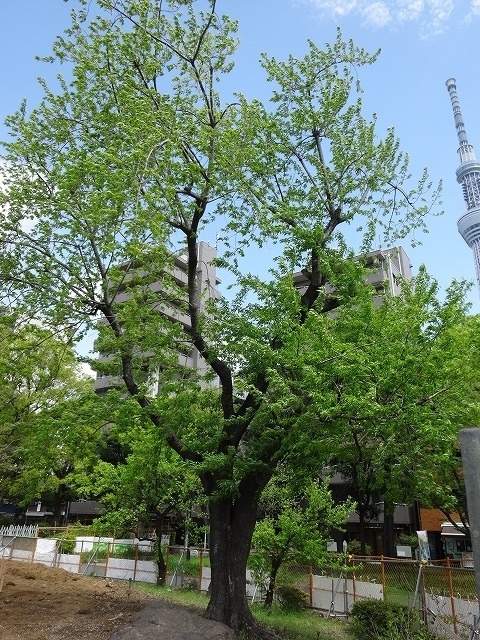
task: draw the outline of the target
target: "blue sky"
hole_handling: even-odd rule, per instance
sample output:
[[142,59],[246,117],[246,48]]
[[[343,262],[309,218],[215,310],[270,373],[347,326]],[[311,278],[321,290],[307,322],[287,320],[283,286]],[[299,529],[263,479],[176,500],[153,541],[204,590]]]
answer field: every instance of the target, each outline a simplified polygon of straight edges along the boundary
[[[455,172],[458,165],[457,141],[450,101],[445,85],[447,78],[455,77],[468,137],[480,160],[480,73],[478,63],[480,56],[480,0],[392,0],[386,1],[350,0],[217,0],[220,11],[239,19],[241,42],[235,74],[236,88],[249,96],[267,99],[269,90],[257,61],[262,50],[282,60],[289,55],[303,56],[308,38],[320,46],[334,40],[337,25],[345,37],[372,51],[380,48],[382,52],[376,64],[361,71],[360,77],[365,91],[364,102],[366,113],[377,113],[380,132],[393,125],[404,149],[410,154],[412,172],[419,176],[426,166],[433,181],[443,180],[443,217],[431,217],[428,235],[421,237],[422,245],[412,249],[406,240],[403,245],[411,259],[414,273],[423,263],[444,289],[453,278],[475,279],[472,253],[457,232],[456,220],[465,210],[460,185],[456,183]],[[3,0],[0,30],[0,139],[5,138],[4,118],[18,107],[23,97],[33,107],[40,98],[41,91],[36,80],[38,76],[49,78],[57,71],[53,67],[35,61],[35,56],[49,54],[53,38],[68,26],[70,9],[77,3],[73,0]],[[480,313],[480,299],[476,286],[470,294],[473,313]]]

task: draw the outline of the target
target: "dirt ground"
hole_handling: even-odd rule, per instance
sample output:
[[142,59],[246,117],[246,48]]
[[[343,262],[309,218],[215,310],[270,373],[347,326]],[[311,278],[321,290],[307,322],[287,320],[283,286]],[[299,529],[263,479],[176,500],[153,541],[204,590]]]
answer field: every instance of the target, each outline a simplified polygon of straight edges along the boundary
[[135,589],[130,591],[127,584],[107,580],[76,575],[60,569],[51,568],[38,564],[7,560],[3,588],[0,594],[0,640],[107,640],[113,631],[130,620],[133,614],[143,608],[151,598]]

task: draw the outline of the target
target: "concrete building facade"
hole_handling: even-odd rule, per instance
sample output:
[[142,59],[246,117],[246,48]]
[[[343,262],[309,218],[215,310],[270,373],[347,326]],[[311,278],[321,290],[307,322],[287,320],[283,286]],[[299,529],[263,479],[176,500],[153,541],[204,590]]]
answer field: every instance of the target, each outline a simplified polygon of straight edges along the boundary
[[[214,299],[218,300],[221,296],[217,286],[221,283],[217,275],[215,263],[216,250],[204,241],[198,243],[198,255],[197,280],[200,308],[204,311],[209,300]],[[157,312],[164,314],[171,321],[181,325],[187,335],[191,329],[191,320],[183,305],[177,305],[173,301],[165,305],[164,287],[160,281],[149,283],[149,287],[153,294],[157,293],[162,300],[161,307],[154,304],[152,308]],[[191,345],[178,351],[178,364],[182,369],[196,371],[201,379],[207,372],[207,365],[195,347]],[[187,274],[188,262],[185,253],[180,253],[175,258],[173,270],[169,275],[173,277],[180,290],[187,287]],[[122,380],[120,376],[108,375],[98,373],[93,387],[97,393],[104,393],[110,389],[121,386]],[[157,395],[159,390],[159,379],[152,373],[149,380],[151,395]],[[130,297],[127,288],[120,289],[115,297],[115,302],[120,303],[124,302]],[[104,354],[100,359],[108,360],[111,356]]]
[[[358,256],[358,259],[363,259],[367,268],[371,271],[366,277],[366,281],[373,287],[379,295],[388,289],[394,295],[399,295],[401,292],[401,285],[402,281],[410,281],[412,278],[412,266],[409,258],[402,247],[392,247],[384,250],[380,249],[375,250],[368,253],[363,256]],[[310,283],[302,272],[296,272],[294,275],[295,286],[300,293],[304,292]]]

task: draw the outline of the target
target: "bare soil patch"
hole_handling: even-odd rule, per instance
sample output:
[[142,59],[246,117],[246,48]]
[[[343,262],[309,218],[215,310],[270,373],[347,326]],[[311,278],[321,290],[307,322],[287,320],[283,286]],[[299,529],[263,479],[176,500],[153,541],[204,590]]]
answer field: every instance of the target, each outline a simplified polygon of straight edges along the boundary
[[6,572],[0,598],[0,640],[107,640],[114,630],[129,622],[134,614],[143,608],[151,598],[134,589],[130,590],[127,584],[108,580],[77,575],[66,571],[37,564],[7,560],[6,565]]

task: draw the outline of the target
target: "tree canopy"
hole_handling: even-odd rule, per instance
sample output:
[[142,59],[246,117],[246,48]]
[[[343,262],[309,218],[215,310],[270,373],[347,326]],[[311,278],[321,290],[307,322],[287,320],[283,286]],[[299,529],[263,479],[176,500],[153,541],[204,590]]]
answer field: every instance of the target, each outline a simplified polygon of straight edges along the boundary
[[96,457],[96,442],[100,436],[99,425],[91,379],[82,374],[76,356],[68,339],[64,339],[17,312],[6,310],[0,316],[1,444],[0,489],[3,497],[25,505],[34,500],[48,499],[54,507],[56,521],[60,525],[60,509],[65,500],[71,499],[74,493],[69,485],[74,472],[86,468]]
[[166,446],[162,435],[148,423],[142,425],[141,420],[132,420],[130,425],[110,424],[110,435],[117,437],[127,452],[125,460],[120,463],[98,460],[92,469],[83,474],[77,489],[81,488],[82,494],[101,501],[105,508],[105,513],[95,521],[94,528],[97,533],[124,537],[133,533],[136,537],[152,537],[155,541],[155,555],[158,571],[158,584],[164,584],[166,564],[162,549],[163,537],[170,530],[171,519],[184,521],[186,512],[201,508],[203,502],[199,480],[193,469],[170,448]]
[[[234,56],[238,45],[235,21],[218,13],[215,1],[98,0],[94,3],[78,0],[70,28],[55,41],[49,63],[67,68],[55,91],[42,82],[45,97],[30,111],[25,104],[7,120],[12,139],[5,143],[2,201],[4,220],[1,231],[0,285],[3,298],[33,310],[49,326],[67,328],[79,338],[86,329],[100,328],[99,350],[115,355],[127,393],[165,441],[198,475],[209,504],[212,588],[207,614],[257,639],[268,634],[257,627],[246,605],[245,570],[259,497],[276,467],[307,429],[312,439],[320,441],[328,430],[336,393],[331,364],[343,361],[334,318],[326,313],[341,307],[343,318],[356,318],[359,302],[372,294],[364,284],[364,264],[352,259],[354,251],[367,251],[375,239],[387,245],[424,226],[436,203],[439,191],[431,186],[426,172],[414,182],[393,129],[380,136],[374,115],[364,116],[359,79],[363,68],[378,57],[339,36],[323,48],[308,41],[304,57],[278,61],[265,55],[261,62],[272,90],[269,104],[247,99],[241,94],[222,96],[222,77],[234,77]],[[216,236],[219,254],[216,264],[234,285],[233,295],[220,301],[205,300],[198,282],[198,241]],[[178,364],[178,351],[195,348],[201,354],[218,386],[204,387],[193,375],[185,376]],[[189,315],[189,331],[167,318],[172,305]],[[175,277],[175,258],[180,251],[188,263],[186,283]],[[302,291],[295,289],[292,273],[301,269],[308,283]],[[149,372],[158,377],[159,396],[149,394]],[[263,268],[255,272],[252,255],[260,256]]]
[[305,479],[306,486],[302,486],[283,469],[272,478],[262,494],[259,507],[259,518],[252,539],[254,552],[250,560],[250,566],[266,583],[265,607],[272,605],[277,578],[282,565],[287,562],[300,562],[318,567],[333,564],[326,551],[333,530],[342,530],[355,504],[350,499],[342,504],[335,504],[328,488],[328,479],[323,482],[313,479]]
[[[403,282],[401,296],[383,295],[379,305],[369,300],[359,301],[354,313],[340,309],[331,321],[334,326],[337,357],[311,368],[312,378],[307,385],[312,387],[323,378],[326,384],[317,395],[311,397],[311,407],[305,407],[303,419],[305,424],[289,454],[292,463],[312,457],[343,475],[350,494],[356,501],[362,532],[366,522],[375,516],[378,503],[383,502],[385,519],[392,514],[395,504],[411,504],[415,501],[432,504],[431,497],[436,496],[436,505],[453,505],[446,480],[448,470],[458,469],[458,428],[479,424],[479,406],[475,396],[478,383],[478,333],[475,320],[467,319],[462,287],[454,283],[441,303],[438,298],[438,285],[421,269],[411,283]],[[393,530],[384,540],[386,555],[394,556]],[[320,415],[325,425],[322,439],[314,437]],[[321,346],[315,346],[311,351],[318,354]]]

